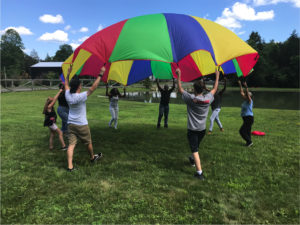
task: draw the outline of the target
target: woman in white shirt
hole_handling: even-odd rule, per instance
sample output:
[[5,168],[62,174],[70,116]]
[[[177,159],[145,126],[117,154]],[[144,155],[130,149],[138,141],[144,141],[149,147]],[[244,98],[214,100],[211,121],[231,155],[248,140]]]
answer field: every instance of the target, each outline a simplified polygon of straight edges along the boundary
[[109,123],[109,125],[110,129],[113,125],[114,122],[114,128],[117,129],[118,119],[118,114],[119,110],[118,105],[118,101],[120,97],[125,97],[126,95],[126,91],[124,86],[124,92],[122,96],[117,88],[112,88],[109,93],[108,90],[108,83],[106,86],[106,96],[110,97],[109,98],[110,103],[109,108],[110,112],[112,117]]

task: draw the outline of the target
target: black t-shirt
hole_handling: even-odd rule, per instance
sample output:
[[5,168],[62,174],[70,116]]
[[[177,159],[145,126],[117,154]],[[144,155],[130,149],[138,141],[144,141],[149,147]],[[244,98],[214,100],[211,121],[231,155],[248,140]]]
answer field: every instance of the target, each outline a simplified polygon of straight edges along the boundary
[[61,92],[58,98],[59,107],[60,106],[67,107],[69,107],[65,97],[65,91],[64,91],[62,92]]
[[54,108],[53,106],[51,112],[48,112],[46,109],[45,115],[44,126],[51,126],[52,124],[56,122],[57,117],[56,113],[54,109]]
[[170,100],[170,96],[173,90],[174,89],[167,90],[167,91],[163,89],[160,90],[161,94],[161,97],[160,104],[167,105],[168,105]]

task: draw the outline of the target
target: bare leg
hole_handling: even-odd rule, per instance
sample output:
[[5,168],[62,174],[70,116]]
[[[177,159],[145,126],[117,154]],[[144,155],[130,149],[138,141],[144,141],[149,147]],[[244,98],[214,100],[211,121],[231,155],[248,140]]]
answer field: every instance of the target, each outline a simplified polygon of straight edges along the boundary
[[73,145],[69,145],[68,148],[67,152],[68,168],[71,169],[73,168],[73,162],[72,164],[73,156],[74,149],[76,145],[74,143]]
[[87,145],[87,151],[89,152],[90,156],[90,158],[91,160],[95,158],[94,157],[93,147],[92,143],[91,143]]
[[53,139],[55,135],[55,132],[51,130],[50,131],[49,145],[49,149],[52,150],[53,150]]
[[58,132],[60,142],[61,142],[62,147],[65,147],[66,146],[63,138],[63,133],[58,127],[56,130],[57,134]]
[[197,172],[198,171],[201,171],[202,169],[200,160],[199,153],[198,152],[194,152],[193,155],[196,167]]

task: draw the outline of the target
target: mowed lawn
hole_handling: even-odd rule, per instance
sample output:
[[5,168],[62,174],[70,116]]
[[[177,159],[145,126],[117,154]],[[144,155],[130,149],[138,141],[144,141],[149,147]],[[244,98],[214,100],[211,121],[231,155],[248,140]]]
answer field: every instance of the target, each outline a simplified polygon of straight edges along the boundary
[[254,146],[246,148],[238,132],[242,122],[239,108],[224,107],[219,114],[225,130],[222,134],[215,124],[213,135],[206,135],[200,147],[200,155],[206,180],[202,181],[193,178],[195,168],[190,166],[187,158],[190,152],[186,136],[186,106],[170,104],[169,129],[156,129],[158,110],[158,104],[150,104],[123,100],[119,101],[119,130],[108,129],[110,117],[108,99],[102,96],[105,90],[97,90],[87,101],[87,114],[92,136],[95,153],[102,151],[104,158],[94,165],[90,164],[88,155],[83,145],[79,144],[76,148],[73,161],[78,170],[71,173],[67,172],[66,152],[61,152],[57,136],[55,140],[55,151],[48,150],[49,131],[43,125],[42,109],[47,96],[54,96],[57,91],[39,91],[1,94],[1,224],[135,224],[208,224],[212,223],[275,224],[299,224],[299,130],[300,126],[299,111],[289,110],[254,109],[255,119],[253,130],[266,131],[266,137],[253,137]]

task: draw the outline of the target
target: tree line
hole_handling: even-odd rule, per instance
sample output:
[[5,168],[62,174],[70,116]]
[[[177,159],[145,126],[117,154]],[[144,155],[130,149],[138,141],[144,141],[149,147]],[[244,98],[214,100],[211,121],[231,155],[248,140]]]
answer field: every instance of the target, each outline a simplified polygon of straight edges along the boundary
[[[256,87],[282,87],[299,88],[299,37],[295,30],[293,31],[289,38],[283,42],[276,42],[273,40],[267,43],[261,37],[257,32],[252,32],[246,42],[255,49],[259,53],[260,57],[254,68],[254,70],[247,78],[248,85]],[[29,55],[24,52],[24,45],[20,36],[15,30],[9,28],[1,37],[1,77],[3,80],[5,72],[7,74],[7,78],[29,78],[30,66],[40,61],[50,62],[53,61],[65,61],[73,52],[72,47],[67,44],[61,45],[53,57],[49,56],[48,53],[44,60],[40,59],[37,52],[33,49]]]

